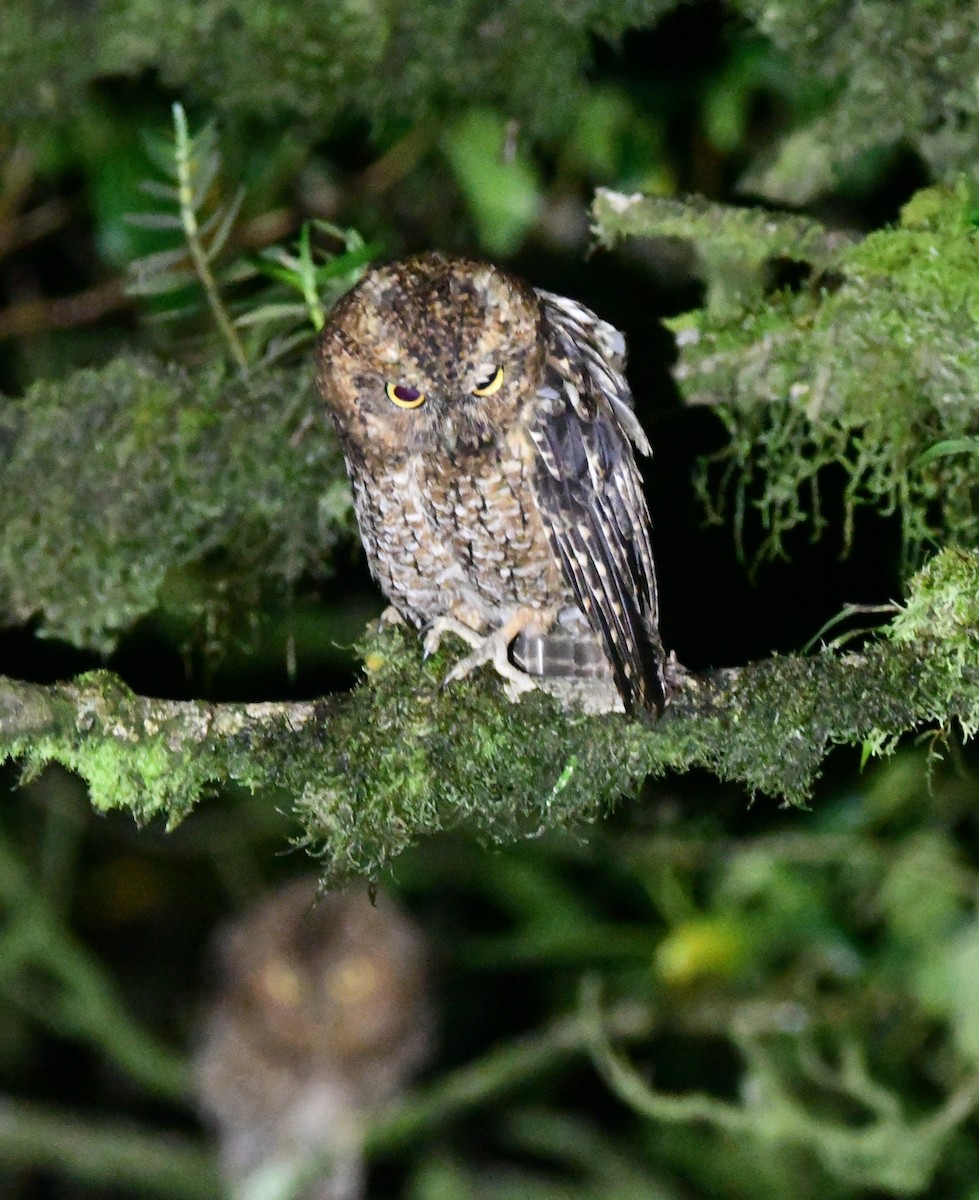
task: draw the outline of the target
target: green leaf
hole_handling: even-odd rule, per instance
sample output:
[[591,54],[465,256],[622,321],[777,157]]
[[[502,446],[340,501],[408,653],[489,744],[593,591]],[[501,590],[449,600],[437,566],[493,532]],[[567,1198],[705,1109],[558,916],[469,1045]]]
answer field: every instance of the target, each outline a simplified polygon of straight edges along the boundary
[[979,437],[962,437],[960,438],[946,439],[934,444],[920,454],[915,461],[919,465],[924,465],[937,459],[960,453],[979,453]]
[[442,142],[442,148],[465,198],[482,246],[491,254],[503,257],[511,255],[519,248],[535,219],[541,203],[541,185],[535,168],[527,155],[518,149],[508,156],[506,123],[499,114],[488,109],[471,109],[452,124]]
[[208,221],[202,231],[202,237],[208,236],[215,225],[216,230],[208,245],[207,254],[209,261],[214,261],[223,249],[238,217],[245,195],[245,190],[242,185],[237,191],[229,205],[225,208],[218,209]]
[[947,968],[949,1016],[955,1041],[962,1053],[974,1064],[979,1064],[979,978],[979,922],[973,921],[952,944],[948,955]]
[[245,326],[286,319],[304,318],[307,314],[307,308],[302,304],[282,302],[264,304],[257,308],[250,308],[234,319],[237,326]]
[[139,190],[152,198],[176,205],[179,201],[179,190],[174,186],[154,180],[142,180],[138,185]]

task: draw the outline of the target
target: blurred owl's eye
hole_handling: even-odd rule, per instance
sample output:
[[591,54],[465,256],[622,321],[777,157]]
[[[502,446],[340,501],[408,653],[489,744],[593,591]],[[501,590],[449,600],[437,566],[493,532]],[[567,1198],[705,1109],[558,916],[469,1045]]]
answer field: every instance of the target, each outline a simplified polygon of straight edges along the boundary
[[473,390],[473,395],[480,397],[490,396],[496,393],[500,389],[503,379],[503,370],[502,366],[498,366],[487,378],[479,382]]
[[387,383],[385,389],[387,397],[396,406],[403,409],[413,409],[419,407],[425,400],[425,394],[417,389],[404,385]]

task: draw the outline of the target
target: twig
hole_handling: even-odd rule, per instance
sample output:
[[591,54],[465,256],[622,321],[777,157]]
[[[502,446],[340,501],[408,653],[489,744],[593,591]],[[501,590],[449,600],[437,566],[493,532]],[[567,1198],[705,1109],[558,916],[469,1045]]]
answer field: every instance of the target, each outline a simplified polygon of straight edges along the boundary
[[774,1059],[756,1037],[741,1037],[737,1042],[745,1061],[743,1098],[736,1103],[698,1092],[680,1094],[657,1091],[612,1045],[601,1009],[597,980],[585,980],[581,992],[582,1020],[588,1030],[591,1060],[614,1094],[634,1111],[651,1120],[671,1124],[704,1124],[729,1136],[807,1148],[842,1178],[906,1195],[927,1185],[948,1136],[973,1113],[979,1098],[979,1074],[973,1073],[926,1119],[905,1117],[898,1099],[870,1077],[856,1045],[845,1046],[839,1071],[827,1070],[820,1082],[868,1106],[871,1118],[859,1124],[820,1116],[801,1103],[791,1092]]
[[14,303],[0,311],[0,340],[34,335],[52,329],[65,329],[93,323],[110,312],[130,307],[133,303],[124,291],[124,279],[113,277],[71,296],[51,298],[34,298]]
[[138,1193],[170,1200],[220,1200],[225,1195],[210,1152],[197,1141],[176,1133],[147,1131],[143,1127],[115,1120],[84,1120],[70,1112],[21,1100],[0,1097],[0,1159],[7,1177],[13,1169],[54,1171],[83,1184],[100,1189],[124,1189],[127,1194]]
[[[445,1075],[429,1088],[411,1095],[396,1110],[381,1115],[368,1130],[365,1146],[369,1156],[391,1152],[414,1143],[419,1133],[456,1119],[531,1080],[537,1080],[587,1051],[591,1031],[578,1013],[563,1016],[548,1028],[500,1047],[477,1061]],[[634,1041],[649,1034],[652,1020],[649,1008],[633,1003],[624,1003],[609,1010],[604,1019],[607,1037],[617,1042]]]
[[15,250],[21,249],[33,242],[41,239],[65,224],[71,215],[72,208],[65,199],[55,198],[38,205],[34,208],[0,225],[0,257],[8,255]]

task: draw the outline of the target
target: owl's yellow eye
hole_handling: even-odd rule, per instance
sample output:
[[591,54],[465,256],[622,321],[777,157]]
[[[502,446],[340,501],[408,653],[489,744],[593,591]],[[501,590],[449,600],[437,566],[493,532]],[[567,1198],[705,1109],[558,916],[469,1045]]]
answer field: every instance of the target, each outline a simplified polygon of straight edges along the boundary
[[500,388],[502,384],[504,372],[502,366],[498,366],[495,370],[487,379],[480,381],[473,390],[473,395],[480,397],[490,396],[496,393]]
[[426,399],[425,393],[406,385],[387,383],[385,389],[387,397],[396,406],[403,409],[411,409],[418,408]]

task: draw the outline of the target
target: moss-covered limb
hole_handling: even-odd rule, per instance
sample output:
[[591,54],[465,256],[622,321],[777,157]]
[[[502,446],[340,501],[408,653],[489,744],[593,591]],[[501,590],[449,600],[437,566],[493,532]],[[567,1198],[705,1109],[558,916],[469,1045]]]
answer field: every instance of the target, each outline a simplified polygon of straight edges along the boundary
[[769,267],[773,260],[787,259],[824,267],[831,265],[846,239],[810,219],[791,214],[779,214],[756,208],[740,208],[712,202],[695,195],[684,200],[635,194],[627,195],[600,187],[596,193],[592,209],[594,231],[599,242],[609,248],[629,238],[673,238],[691,243],[697,254],[696,268],[707,286],[707,308],[733,316],[760,301],[770,275]]
[[290,773],[290,754],[301,750],[311,760],[317,752],[318,729],[329,727],[330,702],[283,704],[213,704],[152,699],[133,694],[115,675],[103,671],[89,673],[66,685],[38,686],[7,679],[0,680],[0,753],[24,760],[29,773],[55,761],[82,776],[88,784],[93,805],[97,810],[130,809],[140,822],[162,815],[171,826],[180,822],[206,790],[220,783],[235,782],[257,789],[296,786],[295,769]]
[[19,1170],[54,1172],[94,1188],[120,1190],[128,1194],[158,1196],[167,1200],[220,1200],[224,1193],[211,1153],[180,1133],[148,1133],[144,1127],[115,1120],[83,1120],[73,1113],[34,1103],[0,1097],[0,1159],[6,1171]]
[[[784,532],[806,520],[818,527],[818,484],[820,470],[833,463],[847,471],[845,546],[859,505],[901,515],[910,558],[920,557],[922,547],[947,541],[969,546],[979,545],[979,497],[974,486],[975,462],[967,441],[979,428],[979,280],[974,268],[978,239],[970,190],[963,186],[919,192],[903,210],[901,225],[837,247],[809,232],[789,252],[813,267],[813,279],[798,292],[782,291],[761,300],[727,289],[725,303],[687,314],[672,323],[680,346],[675,375],[687,403],[717,405],[730,431],[730,444],[700,482],[706,498],[718,507],[731,480],[739,513],[751,496],[768,534],[761,552],[779,553]],[[676,231],[678,221],[647,204],[604,194],[596,202],[595,217],[600,237],[606,242]],[[741,255],[743,273],[757,272],[758,255],[751,245],[760,215],[756,211],[731,209],[726,220],[692,209],[686,236],[702,244],[715,224],[720,230],[722,256]],[[957,453],[921,457],[935,443],[960,439]],[[766,245],[781,255],[789,246],[777,237]],[[742,250],[730,227],[741,228],[748,245]]]
[[98,673],[55,688],[4,681],[0,688],[0,750],[35,768],[58,761],[87,779],[97,808],[128,807],[142,820],[159,814],[172,823],[180,820],[207,789],[226,782],[285,795],[293,801],[309,849],[321,855],[330,881],[376,870],[422,836],[464,823],[501,842],[600,816],[622,796],[636,794],[645,777],[702,766],[745,786],[800,803],[808,796],[829,746],[862,743],[884,749],[899,735],[922,725],[946,729],[957,721],[968,737],[979,729],[979,555],[950,550],[936,557],[916,580],[907,605],[884,638],[860,654],[821,653],[810,658],[776,658],[680,684],[668,715],[652,731],[624,716],[587,716],[566,712],[540,692],[509,705],[489,674],[444,689],[445,655],[423,662],[416,637],[398,628],[380,632],[366,648],[366,680],[346,696],[306,704],[226,704],[162,701],[135,696],[109,674]]
[[37,620],[41,632],[106,654],[122,631],[160,605],[184,619],[211,627],[260,609],[262,600],[282,596],[302,574],[326,574],[337,540],[351,530],[351,505],[341,458],[314,396],[310,366],[268,371],[248,380],[217,365],[191,371],[145,358],[124,357],[54,382],[38,382],[22,399],[5,402],[0,420],[0,621],[13,623]]

